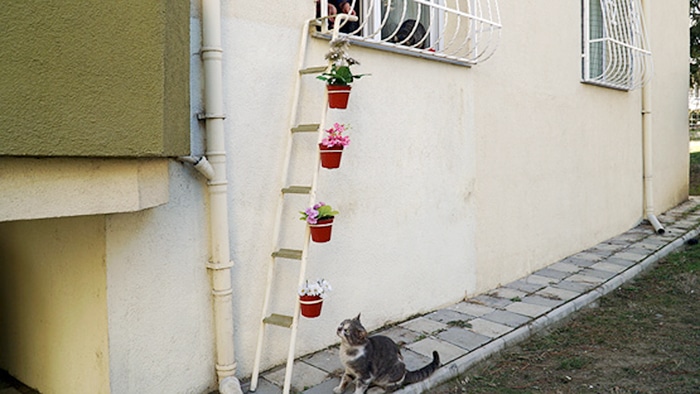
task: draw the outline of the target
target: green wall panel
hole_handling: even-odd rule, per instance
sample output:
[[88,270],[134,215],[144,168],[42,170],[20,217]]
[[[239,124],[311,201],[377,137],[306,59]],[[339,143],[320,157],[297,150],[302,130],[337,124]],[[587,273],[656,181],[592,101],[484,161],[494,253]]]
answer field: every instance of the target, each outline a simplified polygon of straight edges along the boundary
[[189,2],[166,0],[83,1],[79,0],[8,0],[0,8],[0,92],[0,155],[27,156],[174,156],[189,153]]

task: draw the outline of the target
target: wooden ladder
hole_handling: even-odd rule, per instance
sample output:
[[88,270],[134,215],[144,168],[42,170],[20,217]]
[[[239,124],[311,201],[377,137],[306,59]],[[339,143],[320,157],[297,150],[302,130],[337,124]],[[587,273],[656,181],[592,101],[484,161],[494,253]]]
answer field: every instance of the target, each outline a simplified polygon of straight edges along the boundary
[[[320,167],[320,154],[315,155],[313,180],[310,185],[287,185],[292,156],[293,141],[295,136],[301,133],[310,133],[314,132],[318,134],[317,143],[321,142],[328,109],[327,96],[323,101],[323,109],[321,113],[319,123],[298,124],[301,87],[304,78],[310,75],[319,74],[330,69],[330,65],[305,67],[308,44],[310,38],[309,29],[326,23],[320,23],[325,19],[312,19],[305,24],[302,34],[297,64],[298,72],[295,81],[290,117],[290,131],[287,135],[285,158],[282,173],[282,181],[286,185],[280,190],[273,233],[273,245],[275,249],[272,253],[268,271],[253,371],[251,379],[250,392],[257,389],[266,328],[270,325],[286,328],[290,330],[290,337],[283,390],[283,394],[288,394],[290,390],[300,309],[300,303],[295,301],[295,307],[291,314],[270,313],[270,305],[272,294],[272,287],[275,277],[275,269],[280,259],[297,260],[299,265],[298,270],[298,286],[302,285],[305,278],[310,237],[309,225],[306,226],[302,249],[288,249],[279,247],[283,214],[286,198],[291,195],[308,195],[309,207],[315,203],[317,185]],[[338,32],[336,28],[333,32],[333,39],[337,38]],[[296,295],[296,290],[289,295]]]

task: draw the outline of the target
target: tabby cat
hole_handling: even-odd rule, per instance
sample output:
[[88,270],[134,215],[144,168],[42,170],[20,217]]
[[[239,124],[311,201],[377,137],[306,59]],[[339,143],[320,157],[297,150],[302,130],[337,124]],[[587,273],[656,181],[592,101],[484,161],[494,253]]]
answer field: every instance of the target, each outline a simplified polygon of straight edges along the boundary
[[407,371],[398,345],[388,337],[379,335],[369,337],[367,332],[360,322],[360,314],[356,318],[344,320],[337,329],[337,334],[341,339],[341,343],[339,355],[345,370],[340,383],[333,391],[337,394],[341,394],[352,380],[356,378],[356,388],[354,394],[364,394],[370,385],[376,385],[390,391],[403,385],[418,382],[430,376],[440,366],[439,355],[435,350],[433,354],[433,359],[431,363],[416,371]]

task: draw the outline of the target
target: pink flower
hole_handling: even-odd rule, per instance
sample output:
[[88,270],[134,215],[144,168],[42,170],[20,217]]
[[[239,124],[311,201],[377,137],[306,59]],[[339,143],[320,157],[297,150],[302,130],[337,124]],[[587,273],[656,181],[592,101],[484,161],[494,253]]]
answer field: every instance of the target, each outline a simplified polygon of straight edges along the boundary
[[317,224],[317,220],[319,213],[317,210],[318,208],[314,206],[314,208],[307,208],[305,211],[305,215],[306,213],[307,217],[306,221],[310,224]]
[[328,135],[323,138],[321,142],[325,147],[330,147],[338,145],[343,146],[347,146],[350,142],[350,138],[341,134],[346,130],[345,125],[335,123],[332,128],[325,130]]

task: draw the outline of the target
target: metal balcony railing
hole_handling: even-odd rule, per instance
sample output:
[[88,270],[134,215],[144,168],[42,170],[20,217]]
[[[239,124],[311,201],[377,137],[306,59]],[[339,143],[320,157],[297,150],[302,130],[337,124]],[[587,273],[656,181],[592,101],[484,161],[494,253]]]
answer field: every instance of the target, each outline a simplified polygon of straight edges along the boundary
[[[370,46],[463,64],[472,65],[488,59],[497,48],[500,36],[501,25],[497,0],[351,0],[351,12],[359,17],[357,21],[342,20],[340,28],[340,33],[356,44]],[[319,0],[318,12],[321,35],[327,35],[333,26],[334,18],[328,15],[329,0]]]

